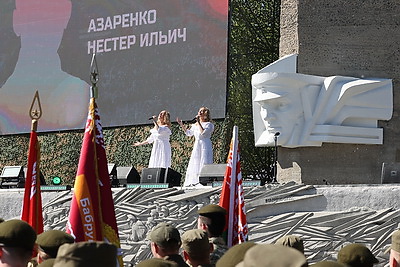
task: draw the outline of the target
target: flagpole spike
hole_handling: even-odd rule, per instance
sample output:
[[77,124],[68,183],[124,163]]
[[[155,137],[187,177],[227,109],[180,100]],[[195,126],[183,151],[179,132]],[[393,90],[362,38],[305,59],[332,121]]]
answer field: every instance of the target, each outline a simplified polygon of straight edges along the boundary
[[99,79],[98,74],[99,76],[97,62],[96,58],[96,54],[93,54],[90,66],[90,79],[92,86],[91,84],[90,93],[90,98],[97,98],[98,96],[98,92],[97,83]]
[[30,108],[29,115],[32,120],[31,130],[33,131],[37,131],[38,120],[39,120],[42,115],[42,110],[39,95],[38,91],[36,90],[32,103]]

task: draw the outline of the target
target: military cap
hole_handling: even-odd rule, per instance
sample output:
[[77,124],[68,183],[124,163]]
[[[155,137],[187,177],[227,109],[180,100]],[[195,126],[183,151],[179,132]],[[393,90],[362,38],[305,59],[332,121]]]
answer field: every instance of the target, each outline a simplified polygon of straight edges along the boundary
[[310,267],[312,266],[313,267],[344,267],[346,266],[338,262],[332,261],[321,261],[319,262],[318,262],[314,264],[310,265]]
[[379,262],[372,253],[367,247],[361,244],[348,244],[339,250],[337,258],[337,261],[341,263],[346,264],[352,267],[367,267]]
[[397,230],[392,234],[391,239],[391,244],[390,249],[392,249],[398,252],[400,252],[400,230]]
[[207,216],[207,214],[216,213],[221,213],[225,215],[226,214],[226,210],[222,207],[218,205],[214,204],[209,204],[199,209],[198,212],[199,215]]
[[285,235],[277,240],[275,243],[276,244],[277,244],[294,248],[298,250],[302,253],[304,253],[304,248],[303,241],[299,236],[293,235]]
[[52,258],[55,258],[57,254],[58,249],[62,244],[69,243],[74,243],[74,239],[73,236],[63,231],[57,230],[48,230],[38,235],[37,238],[36,242],[42,250]]
[[201,255],[205,253],[203,252],[209,252],[210,250],[210,245],[208,237],[208,235],[204,230],[200,229],[193,229],[187,231],[183,234],[181,238],[182,240],[182,247],[190,256],[197,255]]
[[138,267],[178,267],[178,264],[174,262],[163,259],[157,258],[152,258],[140,262],[135,266]]
[[225,253],[217,262],[215,267],[235,267],[238,263],[242,261],[247,250],[257,244],[253,242],[243,242],[245,243],[238,244],[230,248]]
[[304,255],[297,250],[290,247],[283,246],[274,244],[259,244],[254,246],[247,250],[244,257],[243,261],[236,265],[238,267],[251,267],[255,266],[260,267],[307,267],[308,265],[307,260]]
[[33,250],[35,242],[37,236],[33,228],[26,222],[21,220],[14,219],[6,221],[0,223],[0,243],[7,247],[18,247],[23,248],[27,250]]
[[148,239],[153,242],[162,247],[166,245],[171,241],[176,241],[179,245],[181,244],[181,240],[179,231],[173,226],[170,224],[163,222],[155,226],[149,234]]
[[52,267],[54,265],[55,259],[56,258],[50,258],[45,260],[36,267]]
[[103,267],[116,266],[117,258],[117,248],[115,245],[99,241],[94,242],[79,242],[70,244],[68,243],[61,245],[59,249],[53,267],[85,267],[90,266]]

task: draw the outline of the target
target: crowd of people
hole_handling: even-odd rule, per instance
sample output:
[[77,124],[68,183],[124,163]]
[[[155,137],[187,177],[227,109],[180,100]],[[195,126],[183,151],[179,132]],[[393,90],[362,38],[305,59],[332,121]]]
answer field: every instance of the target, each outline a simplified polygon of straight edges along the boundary
[[[205,164],[213,164],[213,152],[211,140],[211,136],[214,130],[214,125],[211,121],[211,117],[210,110],[206,107],[201,107],[198,112],[195,118],[195,121],[189,129],[178,116],[176,120],[184,132],[186,136],[190,137],[194,136],[195,139],[192,152],[186,172],[184,186],[194,186],[199,184],[199,175],[202,168]],[[167,168],[171,166],[171,154],[170,137],[172,133],[170,115],[168,111],[164,110],[159,113],[159,116],[153,116],[150,118],[153,122],[154,126],[150,131],[150,136],[145,140],[141,142],[135,142],[133,146],[139,146],[149,144],[153,144],[150,158],[148,166],[150,168]]]
[[[274,244],[256,243],[250,241],[235,245],[230,248],[226,246],[222,237],[226,222],[225,219],[226,211],[218,205],[210,204],[199,209],[196,229],[188,230],[181,234],[177,227],[167,222],[162,222],[155,226],[147,237],[150,242],[152,257],[139,262],[136,266],[141,267],[149,266],[154,267],[247,267],[305,267],[309,266],[322,267],[372,267],[380,262],[364,244],[347,244],[339,250],[336,261],[325,261],[309,264],[304,253],[304,246],[302,238],[296,235],[286,235],[278,239]],[[63,267],[87,267],[93,266],[100,267],[119,266],[118,260],[119,251],[116,246],[102,241],[90,242],[76,242],[71,235],[59,230],[48,230],[38,235],[30,225],[22,220],[13,219],[5,221],[0,220],[0,266],[17,267],[35,266],[44,267],[48,266]],[[396,230],[391,237],[391,246],[386,252],[390,254],[389,267],[395,267],[400,266],[400,230]]]

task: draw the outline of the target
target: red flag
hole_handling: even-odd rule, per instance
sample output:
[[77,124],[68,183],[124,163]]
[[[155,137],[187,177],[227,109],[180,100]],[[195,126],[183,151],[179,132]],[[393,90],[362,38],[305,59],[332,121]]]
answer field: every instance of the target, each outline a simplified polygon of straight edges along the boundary
[[240,164],[240,150],[238,140],[238,127],[234,125],[233,132],[233,136],[231,141],[226,170],[225,172],[219,205],[227,210],[226,219],[226,224],[224,234],[228,248],[236,244],[244,242],[248,240],[248,227],[246,219],[244,200],[244,195],[242,183],[242,178]]
[[[74,236],[76,242],[85,241],[105,241],[115,245],[120,249],[120,243],[115,215],[114,205],[110,183],[102,129],[98,108],[95,102],[95,98],[91,98],[88,117],[85,130],[74,188],[74,194],[71,201],[70,213],[67,224],[67,232]],[[119,263],[122,267],[122,258],[119,256]]]
[[21,219],[25,221],[31,225],[38,235],[43,232],[43,226],[42,203],[40,185],[40,171],[39,167],[40,159],[40,145],[38,141],[36,131],[32,130],[30,136],[30,141],[28,154],[28,158],[27,171],[25,183],[25,188],[23,205]]

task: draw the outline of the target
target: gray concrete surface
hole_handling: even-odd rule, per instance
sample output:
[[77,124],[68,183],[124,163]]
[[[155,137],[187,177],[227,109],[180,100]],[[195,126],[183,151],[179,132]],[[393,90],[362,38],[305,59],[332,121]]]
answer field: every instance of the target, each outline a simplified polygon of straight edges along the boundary
[[278,177],[280,182],[294,181],[309,184],[324,184],[326,180],[333,184],[375,184],[380,183],[380,178],[382,163],[400,162],[400,122],[399,118],[400,102],[399,86],[400,70],[400,55],[399,51],[400,47],[400,14],[400,6],[398,0],[376,1],[372,0],[358,1],[334,0],[310,0],[306,1],[290,0],[281,0],[281,26],[280,57],[294,53],[298,53],[298,72],[311,75],[328,76],[339,75],[357,77],[369,77],[388,78],[393,80],[394,102],[393,118],[388,121],[379,121],[378,126],[384,128],[384,145],[332,144],[325,144],[321,147],[315,148],[278,149],[278,162],[279,166]]

